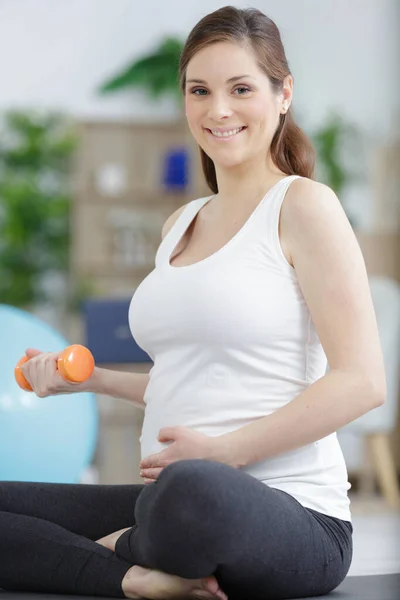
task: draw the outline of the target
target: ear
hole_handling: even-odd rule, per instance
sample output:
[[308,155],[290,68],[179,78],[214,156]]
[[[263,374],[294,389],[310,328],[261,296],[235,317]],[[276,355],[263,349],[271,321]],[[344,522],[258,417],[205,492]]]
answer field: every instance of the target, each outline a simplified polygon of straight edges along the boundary
[[279,102],[283,112],[287,112],[290,106],[292,100],[293,90],[293,78],[290,74],[285,77],[282,86],[282,90],[279,96]]

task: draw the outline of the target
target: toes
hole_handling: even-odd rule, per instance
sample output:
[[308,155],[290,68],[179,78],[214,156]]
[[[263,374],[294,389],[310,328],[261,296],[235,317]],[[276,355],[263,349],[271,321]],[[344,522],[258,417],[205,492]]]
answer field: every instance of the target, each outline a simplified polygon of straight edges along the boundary
[[203,578],[201,583],[203,588],[206,592],[199,592],[206,595],[200,597],[214,598],[218,598],[221,600],[228,600],[227,595],[221,590],[217,581],[214,576],[210,576]]
[[218,582],[214,576],[210,576],[203,578],[201,582],[202,588],[209,591],[213,593],[215,593],[219,588]]

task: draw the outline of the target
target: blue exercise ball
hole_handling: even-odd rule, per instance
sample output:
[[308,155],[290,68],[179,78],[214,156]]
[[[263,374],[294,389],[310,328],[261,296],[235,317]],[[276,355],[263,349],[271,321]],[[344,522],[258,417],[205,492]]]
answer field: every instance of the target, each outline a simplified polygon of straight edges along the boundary
[[44,351],[60,351],[70,344],[61,335],[44,322],[27,312],[10,306],[0,304],[0,329],[3,341],[0,347],[0,480],[53,482],[58,483],[77,483],[86,467],[90,464],[96,448],[98,431],[98,412],[96,398],[92,393],[79,393],[51,396],[39,399],[34,393],[21,390],[14,379],[14,368],[19,359],[24,355],[26,348],[31,347]]

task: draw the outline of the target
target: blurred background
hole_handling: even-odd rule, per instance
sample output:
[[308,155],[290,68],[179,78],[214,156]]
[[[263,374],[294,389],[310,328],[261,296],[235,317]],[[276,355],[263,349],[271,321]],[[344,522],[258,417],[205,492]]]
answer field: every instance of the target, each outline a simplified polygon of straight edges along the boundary
[[[198,151],[188,131],[176,81],[178,56],[188,33],[200,18],[227,3],[208,0],[154,0],[146,4],[125,0],[0,0],[0,329],[3,333],[0,392],[0,479],[104,483],[139,483],[139,441],[143,412],[127,402],[103,396],[36,398],[16,387],[12,367],[29,346],[58,351],[62,342],[88,345],[98,364],[110,368],[145,372],[151,368],[150,358],[131,340],[126,311],[135,288],[153,268],[163,222],[180,205],[210,193],[201,175]],[[398,0],[256,0],[252,3],[234,2],[237,7],[256,6],[274,20],[280,30],[294,81],[293,111],[298,123],[311,137],[317,152],[317,179],[333,187],[353,227],[365,259],[381,337],[388,382],[387,403],[339,432],[352,486],[353,512],[359,518],[356,571],[400,569],[399,537],[400,416],[400,155],[399,46],[400,4]],[[370,557],[366,540],[387,531],[385,546]]]

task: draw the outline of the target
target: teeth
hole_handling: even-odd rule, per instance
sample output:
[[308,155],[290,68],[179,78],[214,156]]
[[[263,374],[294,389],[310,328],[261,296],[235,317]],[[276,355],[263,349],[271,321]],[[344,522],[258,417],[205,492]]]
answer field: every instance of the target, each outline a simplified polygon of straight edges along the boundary
[[241,127],[236,129],[228,131],[222,133],[217,131],[211,130],[212,134],[218,137],[229,137],[235,135],[243,129],[243,127]]

